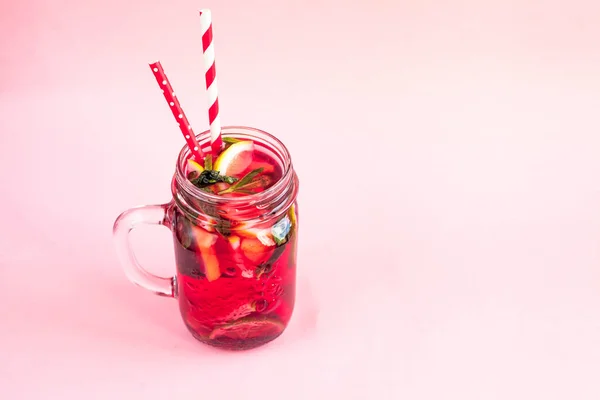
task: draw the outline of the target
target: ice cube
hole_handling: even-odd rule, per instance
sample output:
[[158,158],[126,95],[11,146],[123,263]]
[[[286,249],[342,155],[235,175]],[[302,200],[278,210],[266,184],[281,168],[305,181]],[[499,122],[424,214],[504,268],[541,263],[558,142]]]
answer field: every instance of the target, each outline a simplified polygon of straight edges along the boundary
[[290,231],[291,227],[291,221],[287,215],[275,224],[273,226],[271,229],[271,232],[277,244],[279,245],[285,242],[287,236]]

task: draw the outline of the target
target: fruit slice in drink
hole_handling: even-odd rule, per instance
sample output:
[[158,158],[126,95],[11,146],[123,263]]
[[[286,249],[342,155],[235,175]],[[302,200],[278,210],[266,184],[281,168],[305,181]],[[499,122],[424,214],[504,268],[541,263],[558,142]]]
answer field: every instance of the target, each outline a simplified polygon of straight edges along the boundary
[[257,238],[244,238],[241,242],[241,250],[245,257],[257,265],[267,260],[271,255],[274,249],[275,245],[274,241],[271,246],[265,245],[262,241]]
[[187,162],[187,174],[194,173],[198,175],[200,175],[204,170],[204,169],[199,163],[194,160],[190,158]]
[[221,276],[221,273],[219,265],[219,261],[216,254],[214,245],[215,245],[218,238],[218,235],[207,232],[203,229],[198,227],[194,227],[194,235],[196,240],[197,248],[204,265],[206,279],[211,282],[217,279]]
[[243,340],[255,338],[265,338],[277,336],[284,330],[284,324],[276,319],[270,318],[259,319],[253,318],[245,318],[214,329],[209,336],[210,339],[222,339],[224,338],[238,340]]
[[247,169],[252,164],[254,149],[254,143],[251,141],[240,141],[233,144],[223,151],[215,161],[213,166],[214,170],[219,171],[221,175],[233,176],[237,176]]
[[228,241],[230,246],[232,259],[236,266],[241,272],[241,276],[245,278],[249,278],[253,277],[254,273],[254,265],[250,262],[244,258],[243,254],[241,251],[241,242],[240,237],[233,235],[228,236]]

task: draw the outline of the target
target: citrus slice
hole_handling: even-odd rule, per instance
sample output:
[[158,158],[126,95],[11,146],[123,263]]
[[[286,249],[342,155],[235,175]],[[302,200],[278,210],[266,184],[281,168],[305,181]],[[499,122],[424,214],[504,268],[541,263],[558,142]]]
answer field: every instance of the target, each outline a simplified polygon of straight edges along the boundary
[[223,151],[215,161],[213,165],[213,169],[220,172],[222,175],[231,176],[239,175],[240,174],[249,167],[253,159],[254,143],[251,141],[241,141],[233,144]]
[[283,244],[287,239],[288,235],[295,225],[295,215],[292,210],[289,215],[287,214],[280,220],[276,223],[268,222],[250,225],[253,227],[248,227],[249,225],[242,223],[238,224],[233,230],[235,233],[244,238],[258,239],[263,245],[268,247]]
[[278,335],[282,332],[285,326],[279,321],[275,319],[261,319],[245,318],[239,320],[215,329],[210,333],[209,338],[211,339],[224,338],[222,337],[233,339],[247,339],[259,337],[266,337]]
[[197,173],[198,175],[202,173],[204,170],[204,169],[199,163],[194,160],[190,158],[187,162],[187,166],[188,174],[192,172]]
[[218,237],[214,234],[207,232],[201,228],[194,229],[194,234],[201,258],[204,265],[206,279],[211,282],[219,278],[221,274],[219,263],[214,247]]
[[246,265],[242,256],[241,249],[241,242],[240,237],[233,235],[228,236],[228,241],[231,247],[232,251],[232,258],[236,265],[241,271],[241,275],[246,278],[252,278],[254,274],[253,266]]
[[291,229],[290,236],[291,246],[290,250],[288,254],[288,268],[293,268],[296,266],[297,258],[297,240],[298,242],[297,233],[298,228],[297,221],[297,216],[296,207],[294,203],[290,208],[288,215],[291,221]]
[[227,321],[229,322],[238,320],[247,316],[252,313],[256,311],[256,305],[253,303],[246,303],[236,308],[223,317],[221,321]]
[[295,204],[293,204],[290,208],[289,213],[289,217],[291,221],[292,227],[293,228],[295,228],[297,223],[297,217],[295,208]]
[[259,264],[267,260],[270,256],[274,248],[274,242],[272,246],[267,246],[261,242],[258,238],[244,238],[241,242],[241,250],[245,257],[254,263]]
[[235,233],[244,238],[254,239],[258,239],[263,245],[268,247],[277,245],[271,232],[271,228],[242,228],[240,229],[235,229]]

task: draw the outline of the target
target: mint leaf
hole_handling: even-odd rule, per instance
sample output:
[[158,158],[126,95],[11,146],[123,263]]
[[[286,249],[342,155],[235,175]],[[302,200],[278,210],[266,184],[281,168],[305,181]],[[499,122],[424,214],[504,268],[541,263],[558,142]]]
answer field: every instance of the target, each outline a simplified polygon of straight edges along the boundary
[[237,178],[228,176],[220,175],[220,180],[221,178],[223,182],[230,184],[230,185],[235,183],[238,179]]
[[201,189],[205,188],[218,182],[224,182],[230,184],[234,184],[237,180],[237,178],[222,175],[217,171],[206,169],[196,177],[190,180],[192,184]]
[[251,182],[254,177],[259,174],[263,172],[264,168],[262,167],[249,172],[237,182],[234,186],[237,188],[237,187],[241,187]]
[[261,167],[256,169],[249,172],[243,177],[238,181],[228,188],[218,193],[220,195],[228,193],[232,193],[237,191],[241,189],[247,189],[247,185],[251,183],[255,176],[261,173],[265,169]]
[[225,143],[229,144],[233,144],[241,141],[241,139],[239,139],[231,137],[222,137],[222,141]]
[[[243,190],[249,191],[249,190],[253,189],[266,187],[270,184],[272,180],[267,176],[262,175],[264,176],[259,176],[255,178],[250,182],[247,184],[243,186]],[[242,189],[240,187],[236,192]]]
[[250,195],[255,193],[251,190],[244,188],[239,188],[241,189],[237,189],[236,188],[235,193],[247,194]]

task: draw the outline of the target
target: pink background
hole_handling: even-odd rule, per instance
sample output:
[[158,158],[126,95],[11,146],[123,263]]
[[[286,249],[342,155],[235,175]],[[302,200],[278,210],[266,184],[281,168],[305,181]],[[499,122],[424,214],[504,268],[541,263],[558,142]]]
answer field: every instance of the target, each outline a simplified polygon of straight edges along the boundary
[[[0,171],[2,219],[0,234],[0,399],[204,398],[209,399],[600,399],[600,3],[592,0],[312,1],[29,0],[20,2],[4,0],[0,6]],[[298,301],[293,321],[282,338],[256,351],[231,354],[207,348],[191,338],[182,324],[175,301],[154,296],[128,283],[117,262],[111,239],[112,222],[122,210],[138,204],[167,202],[176,153],[184,143],[146,63],[160,59],[196,131],[207,129],[197,9],[212,8],[223,124],[256,126],[275,134],[289,146],[300,178],[302,220]],[[169,231],[158,227],[134,233],[134,242],[141,261],[153,272],[168,275],[174,268]]]

